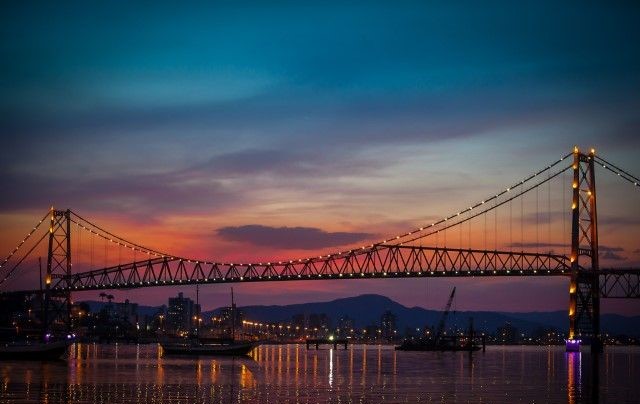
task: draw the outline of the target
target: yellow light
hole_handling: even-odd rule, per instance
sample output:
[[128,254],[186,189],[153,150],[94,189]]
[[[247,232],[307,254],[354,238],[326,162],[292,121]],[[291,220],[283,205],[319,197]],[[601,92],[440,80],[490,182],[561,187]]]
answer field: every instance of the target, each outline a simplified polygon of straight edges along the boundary
[[591,154],[595,154],[595,149],[593,148],[591,148]]
[[576,203],[573,203],[572,205],[572,209],[576,209]]
[[52,284],[51,283],[51,275],[47,275],[45,279],[45,283],[48,285]]
[[572,294],[576,292],[576,288],[575,285],[571,285],[569,290],[570,294]]
[[578,186],[577,182],[573,182],[572,186],[574,189],[578,187]]
[[574,153],[577,153],[575,154],[579,153],[579,150],[577,146],[574,146]]

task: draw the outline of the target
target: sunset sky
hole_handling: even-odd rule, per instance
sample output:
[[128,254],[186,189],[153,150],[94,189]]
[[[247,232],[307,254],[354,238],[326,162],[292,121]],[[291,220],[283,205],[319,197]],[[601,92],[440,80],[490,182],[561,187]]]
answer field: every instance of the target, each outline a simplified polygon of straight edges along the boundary
[[[127,3],[2,3],[0,15],[0,190],[0,255],[4,258],[52,205],[59,209],[71,208],[117,234],[153,248],[181,256],[228,261],[313,256],[408,231],[462,209],[510,185],[570,152],[575,144],[590,149],[638,176],[640,172],[640,7],[636,1],[601,5],[553,1],[439,4],[421,2],[269,2],[207,2],[195,7],[163,1],[134,5]],[[565,310],[568,299],[568,281],[558,278],[490,278],[484,279],[288,282],[236,286],[239,304],[279,304],[330,299],[364,293],[382,293],[406,305],[441,308],[452,285],[458,285],[458,309],[516,311]],[[598,173],[598,198],[604,266],[640,266],[640,191],[601,169]],[[127,298],[147,304],[160,304],[180,290],[162,288],[114,293],[117,300]],[[215,285],[200,288],[205,309],[228,303],[228,288]],[[638,302],[606,301],[603,310],[640,315]],[[548,213],[555,226],[549,246],[570,241],[559,230],[561,209]],[[525,241],[531,242],[535,223],[526,221]],[[496,245],[512,243],[501,229]],[[179,289],[193,296],[195,287]],[[97,292],[80,296],[97,300]],[[554,207],[563,200],[553,196]]]

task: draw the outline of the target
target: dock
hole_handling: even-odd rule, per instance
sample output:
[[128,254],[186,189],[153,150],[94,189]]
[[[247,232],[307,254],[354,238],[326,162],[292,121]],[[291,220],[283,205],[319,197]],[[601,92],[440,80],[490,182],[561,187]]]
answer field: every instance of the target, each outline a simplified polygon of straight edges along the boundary
[[347,349],[348,341],[347,339],[322,338],[321,338],[317,339],[306,339],[306,347],[308,351],[311,345],[315,345],[315,349],[318,350],[321,345],[332,345],[335,350],[339,345],[344,347],[345,351]]

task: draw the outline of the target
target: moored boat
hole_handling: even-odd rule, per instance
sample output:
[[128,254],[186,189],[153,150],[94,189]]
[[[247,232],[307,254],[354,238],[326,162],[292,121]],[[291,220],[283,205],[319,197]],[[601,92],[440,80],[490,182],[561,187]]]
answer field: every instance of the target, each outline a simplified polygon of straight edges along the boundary
[[54,341],[56,342],[40,343],[8,343],[0,344],[0,359],[19,360],[53,360],[60,359],[67,351],[72,342],[70,341]]
[[[232,322],[230,338],[226,338],[221,340],[207,341],[199,337],[198,332],[199,328],[196,329],[196,334],[194,339],[171,342],[164,342],[160,344],[164,354],[173,355],[210,355],[241,356],[248,355],[258,343],[251,341],[235,341],[235,304],[233,296],[233,288],[231,288],[231,314]],[[196,288],[196,304],[199,305],[199,290]]]

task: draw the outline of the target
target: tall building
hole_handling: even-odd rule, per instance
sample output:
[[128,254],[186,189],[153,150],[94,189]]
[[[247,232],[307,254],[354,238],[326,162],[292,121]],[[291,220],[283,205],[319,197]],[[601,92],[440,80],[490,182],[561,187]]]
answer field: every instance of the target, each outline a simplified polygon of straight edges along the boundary
[[331,328],[331,321],[328,316],[324,313],[316,314],[318,313],[311,313],[308,318],[308,327],[312,329],[325,330]]
[[518,330],[510,322],[506,322],[502,327],[497,327],[496,337],[499,342],[507,344],[512,343],[517,343],[519,339],[518,336]]
[[[234,303],[233,307],[226,307],[222,308],[220,314],[222,326],[226,329],[231,329],[233,325],[237,330],[242,326],[242,322],[244,318],[244,314],[241,310],[237,309],[236,305]],[[235,321],[234,323],[233,317],[235,317]]]
[[354,319],[347,315],[344,315],[338,318],[337,327],[339,330],[338,334],[343,335],[349,335],[351,332],[355,327],[355,323]]
[[381,319],[381,333],[384,338],[393,338],[396,333],[396,317],[391,311],[387,310],[382,314]]
[[184,332],[189,332],[197,326],[197,320],[200,316],[200,304],[195,304],[192,299],[184,297],[182,292],[180,292],[177,297],[171,298],[168,299],[167,319],[166,324],[166,329],[177,333]]
[[133,325],[137,324],[138,320],[138,303],[131,303],[127,298],[124,303],[115,303],[113,315],[115,315],[118,320],[122,321],[127,322]]

